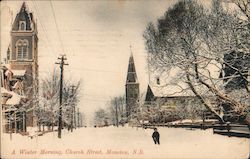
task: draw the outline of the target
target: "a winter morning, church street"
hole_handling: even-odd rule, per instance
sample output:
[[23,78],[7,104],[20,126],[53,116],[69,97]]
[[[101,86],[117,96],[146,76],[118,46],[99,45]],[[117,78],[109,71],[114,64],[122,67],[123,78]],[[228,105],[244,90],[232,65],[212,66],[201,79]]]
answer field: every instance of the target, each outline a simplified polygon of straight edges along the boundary
[[1,158],[147,158],[189,158],[248,159],[250,146],[250,92],[250,4],[249,0],[149,0],[145,1],[129,0],[45,0],[1,0],[1,38],[0,42],[1,58],[1,90]]

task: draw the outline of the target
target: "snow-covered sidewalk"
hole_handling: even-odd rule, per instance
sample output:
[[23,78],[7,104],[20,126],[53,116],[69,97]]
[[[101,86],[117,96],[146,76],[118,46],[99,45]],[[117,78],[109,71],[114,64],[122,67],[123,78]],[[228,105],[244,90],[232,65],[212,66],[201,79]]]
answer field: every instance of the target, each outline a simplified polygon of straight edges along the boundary
[[159,128],[161,145],[154,145],[153,141],[151,137],[153,130],[151,129],[141,129],[126,127],[106,127],[104,128],[84,128],[78,129],[71,133],[65,130],[62,135],[62,139],[57,139],[57,132],[48,133],[42,136],[38,136],[32,139],[17,134],[13,134],[11,142],[10,139],[9,134],[4,134],[2,140],[2,157],[5,158],[55,158],[165,158],[163,159],[170,158],[170,159],[177,158],[188,158],[223,159],[247,159],[249,154],[249,139],[223,136],[212,133],[212,130],[189,130],[178,128]]

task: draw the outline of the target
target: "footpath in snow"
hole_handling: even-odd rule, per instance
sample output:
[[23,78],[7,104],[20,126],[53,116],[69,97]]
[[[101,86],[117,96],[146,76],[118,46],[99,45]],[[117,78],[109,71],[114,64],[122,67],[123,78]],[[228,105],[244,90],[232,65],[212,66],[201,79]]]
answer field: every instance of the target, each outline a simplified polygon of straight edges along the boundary
[[168,159],[178,158],[182,159],[186,158],[191,159],[242,159],[248,159],[250,146],[249,139],[245,138],[230,137],[213,134],[212,130],[188,130],[180,128],[159,128],[161,145],[155,145],[151,137],[153,130],[151,129],[140,129],[128,127],[106,127],[102,128],[84,128],[76,129],[73,133],[63,130],[62,139],[57,139],[57,132],[48,133],[31,139],[26,136],[22,136],[18,134],[13,134],[11,141],[9,134],[3,134],[2,139],[2,158],[21,158],[25,159],[32,158],[100,158],[160,158]]

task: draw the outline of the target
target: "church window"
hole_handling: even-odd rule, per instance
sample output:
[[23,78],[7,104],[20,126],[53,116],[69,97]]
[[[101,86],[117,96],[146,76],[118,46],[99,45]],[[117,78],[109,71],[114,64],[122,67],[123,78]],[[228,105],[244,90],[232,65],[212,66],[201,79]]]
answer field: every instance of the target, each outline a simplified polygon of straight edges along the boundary
[[23,42],[19,41],[17,43],[17,59],[21,59],[22,57],[22,43]]
[[8,50],[7,55],[7,60],[10,60],[10,52]]
[[19,30],[23,30],[21,31],[26,30],[26,25],[25,21],[20,21],[19,26]]
[[157,76],[156,81],[157,85],[160,85],[160,78],[158,77]]
[[17,59],[19,60],[23,60],[28,59],[28,41],[26,40],[18,40],[16,44]]
[[28,57],[28,43],[29,42],[25,41],[23,43],[23,59],[27,59]]

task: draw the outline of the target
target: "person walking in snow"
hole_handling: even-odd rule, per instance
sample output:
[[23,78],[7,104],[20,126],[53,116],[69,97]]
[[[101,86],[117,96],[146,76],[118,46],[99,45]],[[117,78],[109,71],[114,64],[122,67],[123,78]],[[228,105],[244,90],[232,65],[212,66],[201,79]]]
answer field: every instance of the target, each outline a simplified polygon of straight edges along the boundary
[[155,144],[159,144],[160,146],[160,140],[159,142],[160,136],[160,135],[158,131],[157,132],[157,128],[154,128],[154,133],[153,131],[152,137],[153,139]]

